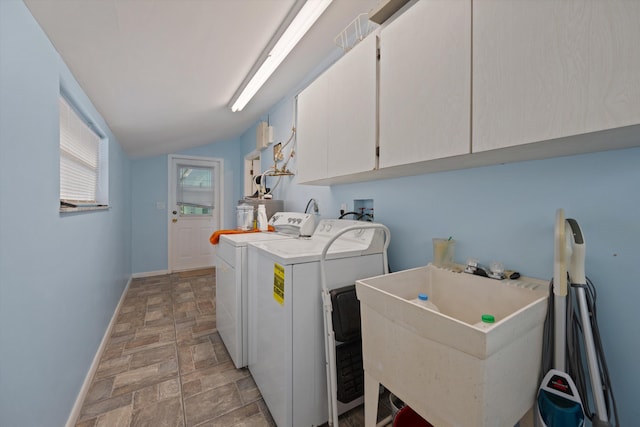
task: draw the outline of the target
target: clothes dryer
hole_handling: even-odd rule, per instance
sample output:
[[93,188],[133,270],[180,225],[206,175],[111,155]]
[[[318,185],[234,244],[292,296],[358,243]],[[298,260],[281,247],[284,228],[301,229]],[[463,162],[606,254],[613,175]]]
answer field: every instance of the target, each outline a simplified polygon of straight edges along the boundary
[[258,242],[293,239],[302,235],[311,235],[314,230],[315,220],[314,215],[291,212],[278,212],[271,217],[269,224],[275,228],[276,232],[261,232],[221,235],[216,258],[216,326],[236,368],[247,367],[248,327],[248,313],[247,290],[248,279],[247,264],[247,243],[252,242]]

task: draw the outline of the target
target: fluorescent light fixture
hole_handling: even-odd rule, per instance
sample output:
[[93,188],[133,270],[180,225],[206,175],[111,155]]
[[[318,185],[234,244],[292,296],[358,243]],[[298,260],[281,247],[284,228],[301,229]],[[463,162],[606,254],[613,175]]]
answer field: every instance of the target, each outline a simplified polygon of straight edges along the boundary
[[253,97],[301,39],[327,8],[331,4],[333,0],[307,0],[304,5],[269,53],[265,60],[244,88],[231,107],[232,112],[241,111]]

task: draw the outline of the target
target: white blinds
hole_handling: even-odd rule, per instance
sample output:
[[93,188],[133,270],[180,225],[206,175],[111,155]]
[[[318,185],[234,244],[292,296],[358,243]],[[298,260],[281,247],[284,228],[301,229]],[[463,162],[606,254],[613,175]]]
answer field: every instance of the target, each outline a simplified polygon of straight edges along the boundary
[[60,117],[60,200],[78,201],[88,203],[96,203],[96,192],[99,169],[99,148],[100,138],[76,113],[61,95],[59,99]]
[[178,178],[176,198],[178,205],[208,208],[214,208],[213,168],[198,167],[178,165]]

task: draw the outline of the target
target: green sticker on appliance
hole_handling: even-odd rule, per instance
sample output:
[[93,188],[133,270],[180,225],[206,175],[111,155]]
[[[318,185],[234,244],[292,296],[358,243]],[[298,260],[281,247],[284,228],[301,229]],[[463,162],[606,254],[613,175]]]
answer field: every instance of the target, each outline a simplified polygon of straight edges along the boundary
[[280,305],[284,305],[284,267],[274,262],[274,276],[273,297]]

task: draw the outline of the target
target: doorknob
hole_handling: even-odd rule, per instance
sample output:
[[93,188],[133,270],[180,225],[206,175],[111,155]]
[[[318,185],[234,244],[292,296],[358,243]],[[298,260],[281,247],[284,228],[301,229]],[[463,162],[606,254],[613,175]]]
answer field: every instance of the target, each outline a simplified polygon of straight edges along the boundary
[[177,218],[173,218],[172,221],[173,223],[177,223],[178,219],[177,221]]
[[171,212],[173,213],[171,214],[176,215],[177,214],[177,210],[175,210]]

